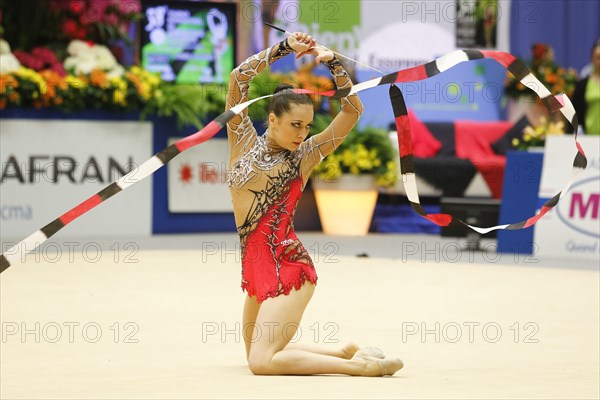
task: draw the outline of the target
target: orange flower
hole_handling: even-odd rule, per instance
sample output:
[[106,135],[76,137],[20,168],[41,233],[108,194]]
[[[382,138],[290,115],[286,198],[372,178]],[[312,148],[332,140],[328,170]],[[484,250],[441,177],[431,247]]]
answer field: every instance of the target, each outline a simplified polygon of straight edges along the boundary
[[0,110],[6,108],[6,105],[7,103],[5,99],[0,99]]
[[106,73],[104,71],[97,69],[96,69],[91,72],[90,77],[90,83],[95,86],[97,86],[101,88],[107,88],[108,86],[108,81]]
[[333,89],[333,83],[329,78],[325,77],[319,77],[317,82],[318,84],[319,90],[328,90]]
[[8,74],[0,74],[0,94],[3,93],[7,92],[9,88],[17,88],[18,86],[18,82],[12,75]]
[[56,92],[55,87],[51,85],[47,85],[47,86],[43,93],[42,92],[42,97],[45,99],[50,99],[56,96]]
[[68,86],[65,80],[61,75],[56,72],[52,70],[44,70],[39,73],[46,82],[48,87],[52,87],[56,88],[56,87],[62,90],[66,90]]
[[141,81],[139,77],[130,72],[129,71],[126,75],[127,79],[135,86],[139,93],[141,85]]

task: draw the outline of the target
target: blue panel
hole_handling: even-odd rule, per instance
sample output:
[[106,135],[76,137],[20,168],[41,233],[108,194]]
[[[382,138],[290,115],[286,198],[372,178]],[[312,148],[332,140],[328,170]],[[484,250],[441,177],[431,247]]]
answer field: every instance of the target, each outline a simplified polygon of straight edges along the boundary
[[[153,234],[176,233],[221,232],[235,232],[236,228],[233,213],[171,213],[168,209],[168,184],[167,166],[155,172],[153,176],[153,230]],[[166,147],[170,136],[187,136],[197,131],[196,127],[188,126],[178,130],[174,118],[158,118],[153,118],[154,125],[153,146],[155,154]],[[222,129],[215,137],[227,138],[226,129]]]
[[[442,73],[425,80],[413,82],[397,84],[403,93],[407,106],[415,111],[419,119],[428,122],[440,122],[459,120],[488,121],[496,121],[502,119],[501,108],[504,81],[506,74],[506,69],[493,60],[486,59],[462,63]],[[381,86],[361,92],[359,96],[366,106],[359,122],[359,127],[372,126],[386,128],[395,120],[390,103],[388,85]],[[360,82],[377,77],[376,73],[364,71],[358,71],[357,75]]]
[[513,0],[511,6],[510,35],[510,52],[515,55],[527,59],[531,58],[531,46],[535,43],[544,43],[553,47],[555,51],[555,59],[558,64],[565,67],[574,67],[579,71],[583,66],[590,62],[590,50],[595,39],[600,36],[600,2],[587,0]]
[[[507,155],[505,172],[503,182],[502,200],[500,209],[499,224],[508,224],[522,221],[534,215],[538,207],[538,195],[541,178],[543,159],[543,153],[533,153],[521,151],[508,151]],[[534,229],[531,227],[526,229],[513,231],[503,230],[498,231],[498,252],[509,253],[533,254]]]

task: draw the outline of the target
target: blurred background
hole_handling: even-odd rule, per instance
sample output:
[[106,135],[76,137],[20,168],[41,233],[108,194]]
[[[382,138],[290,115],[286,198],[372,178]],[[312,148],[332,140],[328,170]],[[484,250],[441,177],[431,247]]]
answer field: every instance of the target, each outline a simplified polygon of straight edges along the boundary
[[[0,0],[0,174],[1,238],[3,251],[182,137],[192,134],[224,111],[230,71],[245,58],[283,40],[286,35],[263,24],[268,22],[292,32],[308,32],[317,42],[372,68],[341,59],[356,83],[422,64],[460,48],[506,51],[521,59],[552,94],[566,94],[576,106],[580,124],[579,135],[589,161],[587,170],[578,176],[555,210],[532,229],[487,234],[500,252],[597,261],[600,253],[600,45],[599,0],[442,0],[438,1],[304,0],[191,1],[179,0]],[[429,80],[399,84],[409,108],[418,185],[423,207],[430,213],[448,212],[474,225],[489,226],[514,222],[530,217],[567,183],[576,151],[572,126],[558,114],[549,115],[532,90],[514,79],[500,64],[488,59],[463,63]],[[481,237],[460,227],[438,228],[411,210],[400,174],[394,120],[386,86],[360,92],[365,111],[355,129],[341,147],[316,170],[296,212],[296,229],[338,235],[367,235],[371,233],[392,233],[466,238],[465,247],[480,250]],[[149,237],[160,234],[236,232],[226,179],[228,152],[225,130],[213,139],[181,155],[146,180],[75,221],[61,233],[61,237]],[[270,94],[280,81],[316,90],[334,88],[327,70],[306,57],[297,60],[288,55],[253,80],[250,98]],[[324,129],[339,110],[339,103],[313,95],[316,114],[314,133]],[[250,106],[250,115],[260,135],[264,130],[267,100]],[[326,222],[328,201],[344,213]],[[362,197],[347,197],[349,189],[358,179]]]

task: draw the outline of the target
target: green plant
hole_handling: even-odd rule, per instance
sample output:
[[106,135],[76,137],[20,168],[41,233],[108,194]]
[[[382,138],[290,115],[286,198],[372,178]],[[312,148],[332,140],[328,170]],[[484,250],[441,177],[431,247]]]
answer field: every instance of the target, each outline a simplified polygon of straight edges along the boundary
[[546,138],[551,135],[560,135],[564,134],[564,122],[562,121],[554,122],[549,120],[542,116],[540,119],[539,124],[535,126],[529,125],[523,130],[523,134],[521,138],[513,138],[512,143],[513,148],[521,150],[526,150],[532,147],[543,147],[545,144]]
[[[326,157],[314,170],[313,175],[325,181],[334,180],[346,172],[357,175],[372,174],[376,177],[376,184],[385,187],[392,187],[398,180],[398,167],[395,161],[394,150],[391,144],[386,130],[372,127],[367,127],[361,130],[355,127],[337,149]],[[312,135],[324,131],[332,120],[332,116],[319,114],[315,116]]]
[[225,97],[223,85],[184,85],[162,84],[159,88],[153,99],[146,104],[142,112],[142,118],[148,114],[153,113],[159,116],[176,116],[179,128],[183,125],[193,125],[198,128],[203,127],[199,117],[211,117],[223,112],[225,108]]
[[109,77],[104,71],[94,70],[89,74],[76,75],[69,74],[64,77],[52,70],[46,70],[39,72],[23,67],[14,72],[0,75],[0,110],[9,107],[53,108],[66,112],[71,112],[86,109],[99,109],[115,111],[140,111],[143,119],[149,114],[164,116],[175,116],[179,125],[195,125],[198,129],[202,127],[201,119],[218,115],[224,110],[226,91],[224,85],[178,85],[164,82],[155,74],[134,66],[127,70],[122,77]]

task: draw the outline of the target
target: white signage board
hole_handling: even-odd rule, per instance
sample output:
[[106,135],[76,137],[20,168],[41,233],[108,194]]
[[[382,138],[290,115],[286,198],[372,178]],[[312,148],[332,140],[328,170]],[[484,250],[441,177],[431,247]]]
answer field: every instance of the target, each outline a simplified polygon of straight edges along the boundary
[[[229,152],[227,139],[213,138],[200,145],[187,150],[173,159],[168,165],[168,210],[173,213],[206,212],[234,212],[227,182],[227,167]],[[170,138],[169,145],[174,143],[180,138]]]
[[[535,226],[534,240],[535,244],[534,254],[543,257],[554,257],[558,258],[600,260],[600,136],[585,136],[578,138],[588,160],[587,168],[576,177],[568,192],[563,195],[557,206],[542,218]],[[549,137],[546,144],[539,196],[541,202],[552,197],[559,192],[572,175],[572,162],[577,150],[572,135]]]
[[[0,216],[2,241],[23,239],[104,188],[152,156],[152,127],[151,122],[123,121],[0,119]],[[112,197],[64,227],[58,234],[65,238],[150,236],[152,227],[152,178],[147,178]]]

